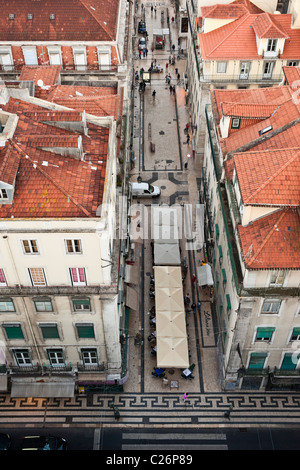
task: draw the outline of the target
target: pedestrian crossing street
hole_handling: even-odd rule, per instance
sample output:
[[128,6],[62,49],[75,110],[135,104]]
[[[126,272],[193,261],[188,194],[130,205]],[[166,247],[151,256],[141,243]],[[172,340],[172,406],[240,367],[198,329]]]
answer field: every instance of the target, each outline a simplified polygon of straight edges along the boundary
[[226,441],[226,434],[222,433],[193,433],[159,432],[151,433],[147,432],[143,433],[131,432],[122,432],[122,450],[127,450],[162,451],[166,452],[171,451],[186,451],[209,450],[229,450]]

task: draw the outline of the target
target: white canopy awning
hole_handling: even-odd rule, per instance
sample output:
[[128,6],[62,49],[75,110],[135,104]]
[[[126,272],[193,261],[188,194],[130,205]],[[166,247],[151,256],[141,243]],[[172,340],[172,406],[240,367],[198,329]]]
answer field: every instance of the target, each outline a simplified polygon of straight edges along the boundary
[[165,311],[184,311],[184,305],[183,292],[182,287],[165,288],[163,287],[155,287],[155,298],[156,310]]
[[156,331],[157,337],[171,337],[175,338],[176,337],[180,338],[181,337],[185,338],[187,334],[186,330],[185,311],[180,312],[164,311],[156,311]]
[[159,243],[154,243],[154,264],[161,266],[176,266],[180,265],[180,254],[179,245],[174,243],[175,244]]
[[198,285],[201,286],[206,285],[211,286],[214,284],[211,267],[209,264],[205,264],[205,265],[197,267],[197,273]]
[[167,337],[157,337],[157,366],[160,367],[189,368],[189,362],[188,347],[187,338],[185,337],[178,338],[178,337],[173,338]]
[[32,378],[34,377],[27,378],[23,377],[21,378],[12,378],[11,397],[42,397],[40,398],[56,397],[60,398],[67,397],[73,397],[75,388],[75,378],[70,377],[70,378],[65,377],[63,378],[40,377]]
[[154,266],[153,268],[154,272],[155,282],[156,287],[182,287],[182,278],[181,267],[173,266]]

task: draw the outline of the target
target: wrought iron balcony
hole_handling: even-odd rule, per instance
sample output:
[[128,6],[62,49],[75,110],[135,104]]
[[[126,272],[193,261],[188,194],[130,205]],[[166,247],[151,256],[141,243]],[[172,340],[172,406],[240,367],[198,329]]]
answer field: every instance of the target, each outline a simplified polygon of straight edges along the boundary
[[240,86],[253,83],[274,84],[279,83],[283,80],[284,76],[283,74],[274,74],[272,75],[268,74],[242,75],[238,74],[234,75],[218,74],[211,75],[206,75],[208,76],[201,75],[201,81],[208,83],[210,82],[215,83],[221,83],[225,85],[227,83],[235,83]]
[[104,372],[106,368],[105,367],[105,363],[91,364],[87,364],[77,363],[77,366],[78,372]]

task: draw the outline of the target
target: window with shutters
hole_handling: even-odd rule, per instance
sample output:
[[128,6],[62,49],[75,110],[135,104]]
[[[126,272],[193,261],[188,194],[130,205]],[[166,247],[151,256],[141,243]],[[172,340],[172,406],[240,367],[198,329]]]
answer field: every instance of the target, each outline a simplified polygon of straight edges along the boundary
[[42,333],[43,339],[60,339],[60,337],[57,324],[53,323],[49,323],[47,324],[39,324],[40,328]]
[[249,370],[258,370],[258,371],[263,369],[265,365],[267,357],[267,353],[266,353],[260,352],[262,353],[251,353],[249,362],[248,367]]
[[291,335],[290,341],[300,341],[300,327],[294,327]]
[[7,286],[6,279],[4,273],[4,271],[1,267],[0,269],[0,287],[3,286]]
[[4,323],[2,326],[5,332],[6,336],[8,340],[15,339],[24,339],[24,336],[21,325],[18,323],[12,323],[10,324]]
[[43,287],[47,285],[45,276],[44,269],[42,268],[28,268],[29,273],[31,281],[33,286],[39,287]]
[[35,46],[25,46],[21,49],[23,49],[23,53],[25,62],[25,64],[30,66],[37,65],[38,65],[37,53],[36,48]]
[[298,364],[299,358],[299,353],[296,352],[296,351],[293,353],[285,353],[280,367],[280,370],[291,370],[291,371],[296,369]]
[[78,338],[84,338],[93,339],[95,338],[94,325],[92,324],[76,324],[76,326]]
[[272,340],[275,329],[274,327],[258,327],[257,329],[255,341],[258,342],[269,342]]
[[77,286],[81,286],[86,285],[86,279],[85,272],[85,268],[70,268],[70,273],[71,277],[72,285]]

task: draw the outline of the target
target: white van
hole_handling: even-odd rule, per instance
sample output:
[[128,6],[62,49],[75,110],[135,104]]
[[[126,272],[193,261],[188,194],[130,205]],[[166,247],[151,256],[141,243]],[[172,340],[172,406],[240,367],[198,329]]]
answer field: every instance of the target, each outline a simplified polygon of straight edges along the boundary
[[131,187],[132,197],[158,197],[160,194],[160,189],[156,186],[150,185],[152,184],[145,183],[141,182],[143,183],[131,183]]

